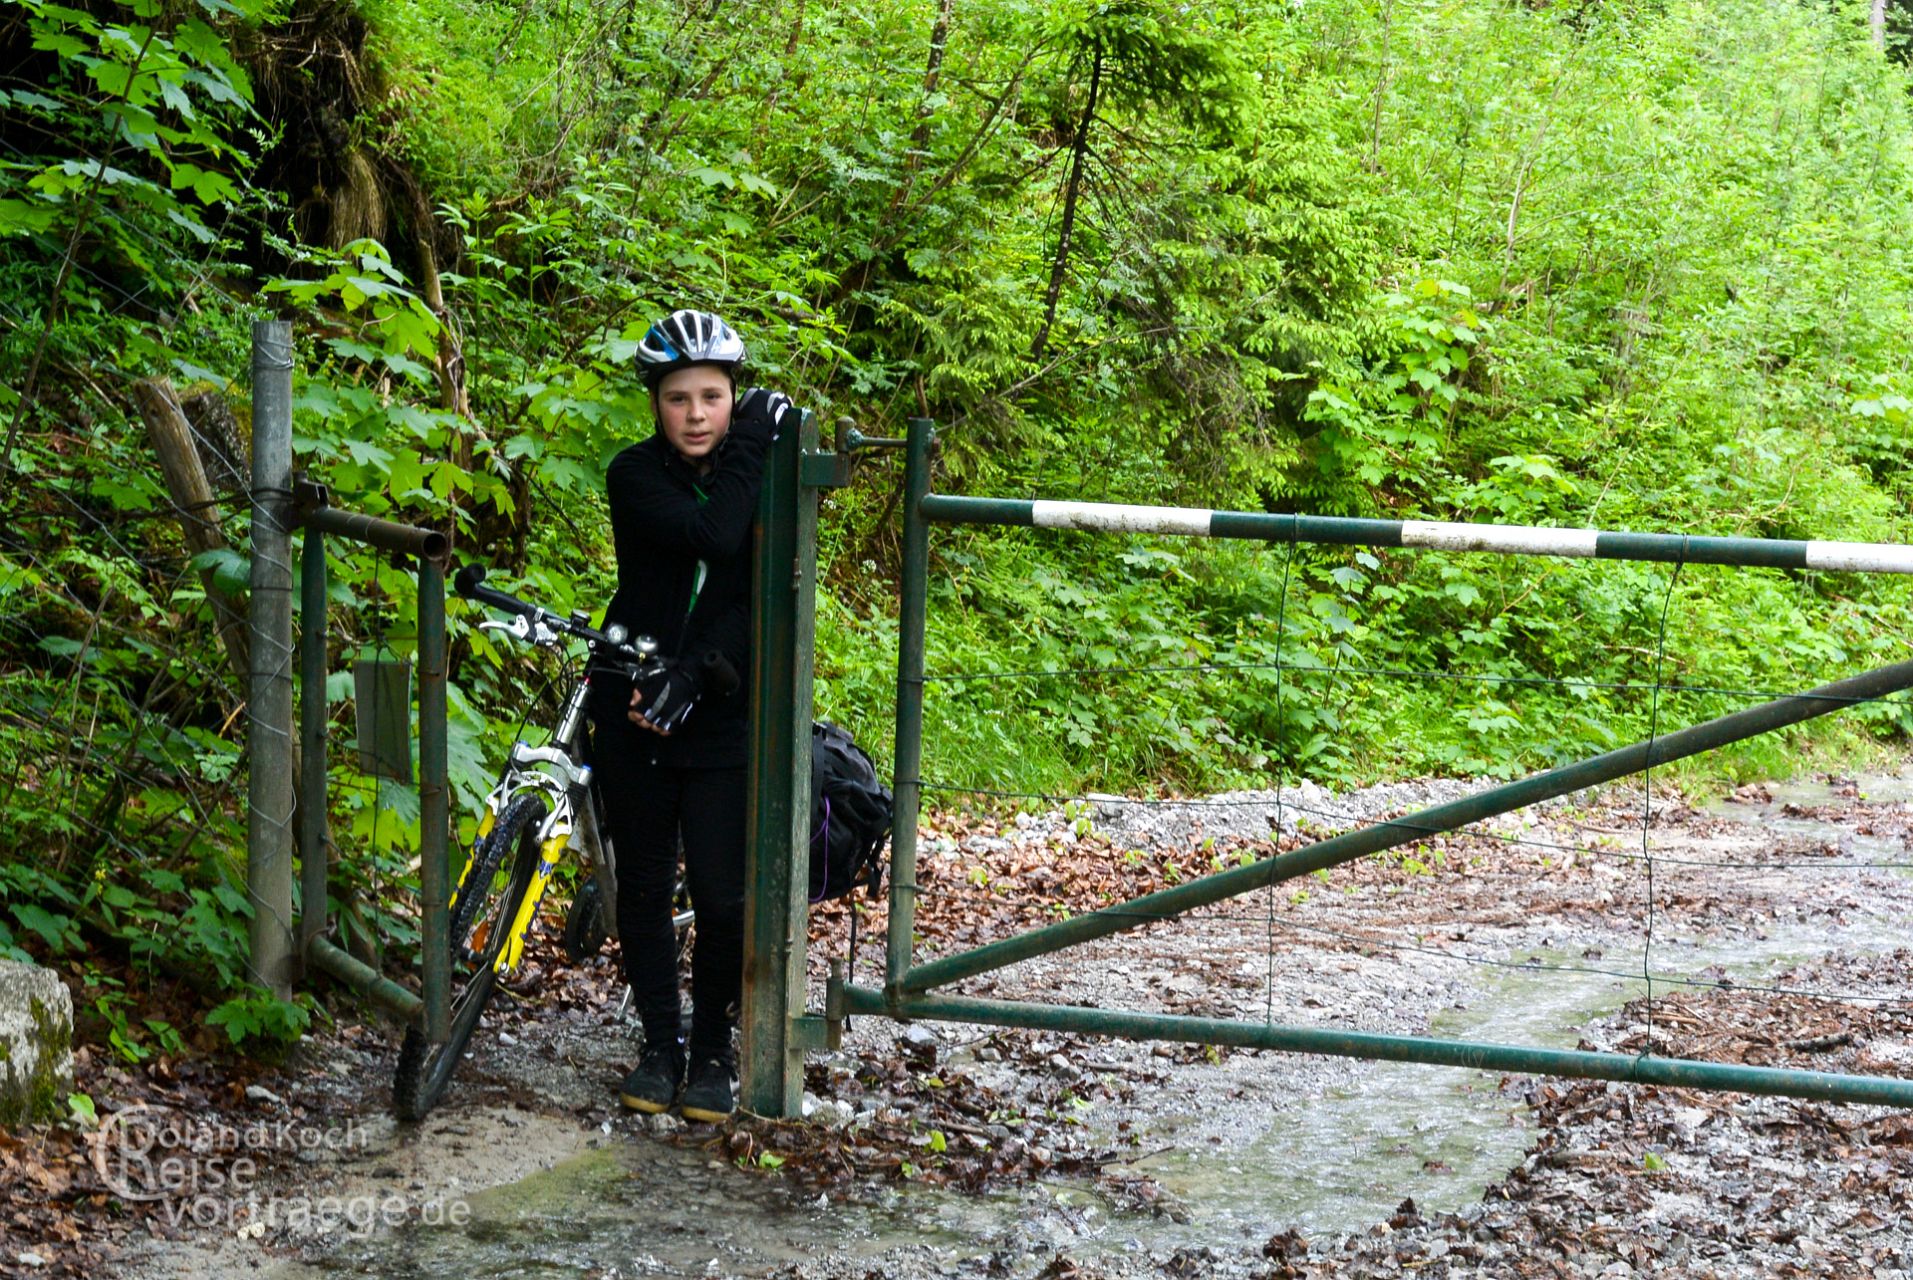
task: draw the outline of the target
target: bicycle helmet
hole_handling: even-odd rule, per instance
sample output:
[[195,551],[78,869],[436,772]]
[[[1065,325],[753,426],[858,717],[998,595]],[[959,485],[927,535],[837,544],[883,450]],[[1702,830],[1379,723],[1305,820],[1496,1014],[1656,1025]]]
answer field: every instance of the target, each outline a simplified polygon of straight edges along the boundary
[[690,309],[681,309],[654,323],[638,346],[636,357],[648,389],[655,391],[663,378],[674,371],[695,365],[710,364],[724,367],[735,382],[738,370],[747,358],[743,342],[727,323],[714,314]]

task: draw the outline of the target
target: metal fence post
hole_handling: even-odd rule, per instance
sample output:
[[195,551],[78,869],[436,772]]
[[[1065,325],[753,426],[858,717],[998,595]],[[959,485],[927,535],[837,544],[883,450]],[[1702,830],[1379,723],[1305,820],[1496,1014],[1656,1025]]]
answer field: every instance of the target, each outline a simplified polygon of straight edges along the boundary
[[753,635],[750,681],[752,741],[749,783],[744,979],[741,1019],[741,1101],[747,1109],[765,1116],[792,1117],[801,1111],[803,1051],[791,1021],[803,1009],[808,878],[796,870],[807,849],[816,496],[800,484],[800,451],[816,444],[815,418],[805,412],[798,426],[775,444],[766,463],[755,532]]
[[248,752],[249,765],[247,886],[253,914],[250,932],[252,978],[281,1000],[291,998],[291,861],[294,811],[290,528],[292,336],[289,321],[255,321],[252,330],[252,454]]
[[922,417],[909,420],[903,511],[903,553],[899,629],[899,655],[893,784],[892,868],[886,954],[886,992],[898,992],[912,962],[916,896],[916,831],[921,799],[919,774],[921,762],[927,593],[928,526],[920,506],[929,489],[934,423]]
[[326,641],[327,574],[324,533],[310,528],[303,531],[300,618],[300,726],[302,780],[299,817],[299,849],[301,861],[301,911],[297,954],[303,959],[313,938],[324,935],[328,925],[327,871],[328,865],[326,731],[328,705],[326,694],[327,664]]

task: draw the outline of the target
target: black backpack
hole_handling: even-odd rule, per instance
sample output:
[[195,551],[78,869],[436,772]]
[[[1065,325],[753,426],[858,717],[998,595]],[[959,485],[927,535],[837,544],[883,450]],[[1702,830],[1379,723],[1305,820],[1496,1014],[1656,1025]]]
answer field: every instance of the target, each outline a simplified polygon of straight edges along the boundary
[[830,722],[813,722],[812,735],[811,836],[808,899],[815,903],[849,894],[862,883],[873,898],[878,894],[883,871],[883,846],[889,838],[893,811],[892,792],[881,784],[872,761],[846,730]]

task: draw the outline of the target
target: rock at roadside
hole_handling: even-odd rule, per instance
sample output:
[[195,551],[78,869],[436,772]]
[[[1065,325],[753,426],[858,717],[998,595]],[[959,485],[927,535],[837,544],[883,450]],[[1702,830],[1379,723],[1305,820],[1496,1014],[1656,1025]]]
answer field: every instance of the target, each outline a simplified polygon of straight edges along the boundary
[[65,1114],[64,1100],[72,1089],[72,1004],[68,989],[52,971],[33,965],[0,960],[0,1128],[57,1120]]

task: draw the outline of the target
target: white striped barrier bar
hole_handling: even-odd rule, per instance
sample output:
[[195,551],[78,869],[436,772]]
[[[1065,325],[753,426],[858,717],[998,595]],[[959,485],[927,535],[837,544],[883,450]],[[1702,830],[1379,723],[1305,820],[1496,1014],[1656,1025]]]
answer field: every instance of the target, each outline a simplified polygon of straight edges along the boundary
[[964,497],[932,494],[922,499],[921,512],[926,521],[950,524],[979,524],[1396,548],[1423,548],[1505,554],[1786,568],[1847,572],[1913,574],[1913,545],[1619,532],[1526,526],[1381,520],[1081,502]]

